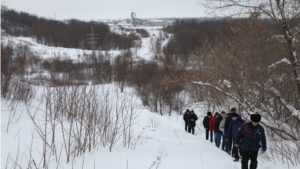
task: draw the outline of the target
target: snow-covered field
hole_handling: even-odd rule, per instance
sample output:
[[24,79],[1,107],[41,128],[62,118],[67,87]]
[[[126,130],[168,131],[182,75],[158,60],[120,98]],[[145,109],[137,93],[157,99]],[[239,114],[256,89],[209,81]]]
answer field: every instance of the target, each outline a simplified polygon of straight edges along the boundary
[[[126,88],[125,93],[119,94],[117,87],[113,84],[96,86],[98,95],[102,95],[102,91],[109,91],[109,102],[113,103],[118,106],[126,99],[126,104],[131,104],[136,117],[131,127],[133,137],[129,146],[123,146],[122,135],[113,146],[111,152],[108,145],[98,147],[77,156],[71,155],[71,159],[67,164],[67,159],[66,155],[68,150],[64,147],[66,133],[62,135],[62,126],[69,127],[67,122],[61,121],[57,124],[55,141],[53,140],[55,147],[51,147],[49,144],[52,140],[48,138],[48,143],[43,142],[43,134],[51,135],[51,125],[45,127],[45,98],[42,99],[44,87],[36,87],[36,97],[27,107],[22,103],[16,105],[12,105],[5,99],[1,98],[1,168],[42,168],[45,158],[48,168],[69,169],[100,169],[147,169],[151,168],[168,169],[199,168],[197,169],[239,169],[241,165],[240,162],[233,162],[233,158],[215,146],[204,138],[205,133],[202,124],[203,118],[207,111],[205,103],[198,103],[192,104],[185,108],[193,109],[200,119],[197,122],[195,135],[188,133],[184,130],[184,124],[181,116],[174,112],[171,117],[166,115],[162,116],[155,112],[151,112],[147,107],[143,107],[138,97],[134,95],[134,89]],[[88,54],[92,51],[77,49],[71,49],[50,47],[38,44],[31,38],[25,37],[8,37],[4,39],[4,43],[10,41],[16,44],[27,44],[33,52],[45,59],[50,58],[59,53],[61,56],[65,56],[75,61],[82,61],[84,53]],[[148,60],[152,59],[153,54],[150,48],[151,38],[159,35],[160,27],[141,27],[149,32],[150,38],[142,38],[142,48],[137,51],[137,56]],[[279,162],[276,164],[259,160],[258,169],[287,169],[288,165]],[[116,56],[121,51],[108,51],[112,56]],[[115,116],[120,112],[114,109],[112,114]],[[48,150],[55,148],[55,154]],[[292,169],[300,168],[299,167],[289,167]],[[167,39],[162,44],[166,44]]]

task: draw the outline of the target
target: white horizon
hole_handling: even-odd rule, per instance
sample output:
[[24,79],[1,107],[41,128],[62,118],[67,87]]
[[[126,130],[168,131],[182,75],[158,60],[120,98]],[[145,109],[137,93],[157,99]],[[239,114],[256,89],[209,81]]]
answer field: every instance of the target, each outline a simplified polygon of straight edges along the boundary
[[83,20],[93,20],[112,19],[116,20],[121,19],[126,19],[130,18],[131,12],[135,12],[138,18],[173,18],[171,17],[180,18],[189,18],[208,17],[205,13],[205,8],[197,3],[201,0],[184,1],[180,0],[167,0],[161,1],[157,0],[149,1],[129,0],[125,2],[126,1],[116,0],[109,1],[99,0],[85,0],[87,1],[79,0],[29,0],[8,0],[1,3],[11,9],[17,10],[18,12],[22,12],[21,11],[36,15],[40,17],[51,18],[58,20],[74,19]]

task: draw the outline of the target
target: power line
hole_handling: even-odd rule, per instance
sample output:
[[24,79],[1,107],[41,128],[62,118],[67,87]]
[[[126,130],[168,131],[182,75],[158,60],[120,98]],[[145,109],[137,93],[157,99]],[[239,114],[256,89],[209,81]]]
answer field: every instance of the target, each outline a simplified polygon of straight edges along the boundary
[[94,34],[93,31],[93,27],[92,25],[91,34],[86,34],[86,35],[91,37],[86,39],[91,40],[87,42],[90,44],[91,50],[94,50],[95,48],[95,44],[96,44],[98,43],[94,41],[98,39],[98,38],[94,37],[99,35],[98,34]]

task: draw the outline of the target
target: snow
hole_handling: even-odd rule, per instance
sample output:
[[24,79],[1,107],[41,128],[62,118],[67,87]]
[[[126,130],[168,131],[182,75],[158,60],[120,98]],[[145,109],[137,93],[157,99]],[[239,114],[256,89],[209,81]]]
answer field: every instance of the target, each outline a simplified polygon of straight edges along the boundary
[[227,86],[229,89],[231,87],[231,83],[227,80],[225,80],[227,79],[223,80],[223,84]]
[[[72,61],[77,62],[83,62],[85,59],[85,55],[89,55],[92,54],[92,50],[84,50],[75,48],[71,48],[53,47],[37,43],[35,39],[30,37],[12,37],[14,36],[2,36],[2,43],[5,44],[11,43],[15,46],[19,44],[28,45],[33,53],[37,56],[39,56],[43,59],[48,59],[53,58],[56,56],[60,56],[61,58],[74,60]],[[140,58],[147,60],[151,60],[153,58],[154,54],[150,48],[151,38],[158,38],[162,28],[161,26],[145,26],[133,27],[130,25],[121,25],[125,28],[138,29],[146,29],[149,33],[150,37],[146,38],[141,38],[142,46],[141,48],[131,48],[132,52]],[[97,50],[94,52],[101,52],[106,55],[114,57],[120,54],[122,52],[119,50],[115,50],[105,51]],[[117,33],[122,34],[122,32],[118,26],[112,26],[110,31]],[[166,45],[166,44],[170,38],[169,38],[164,41],[162,46]]]
[[[115,169],[119,169],[123,168],[134,169],[152,168],[167,169],[197,168],[204,169],[227,169],[240,168],[240,162],[235,163],[229,155],[222,151],[205,139],[205,132],[202,125],[202,121],[207,111],[206,103],[194,103],[185,108],[193,109],[200,119],[197,122],[195,136],[184,131],[184,123],[181,116],[174,112],[169,116],[166,115],[162,116],[143,107],[138,97],[133,96],[136,101],[134,105],[134,110],[139,114],[133,126],[134,140],[136,141],[136,145],[128,147],[123,147],[121,138],[116,144],[110,153],[108,147],[99,147],[76,157],[71,157],[71,161],[67,163],[65,150],[62,145],[64,141],[62,137],[56,137],[55,142],[59,157],[52,154],[47,154],[50,168],[77,169],[85,168],[90,169],[94,168]],[[17,105],[15,111],[12,111],[9,102],[5,99],[1,98],[1,168],[12,168],[14,165],[14,161],[23,168],[36,165],[41,169],[43,158],[43,149],[44,145],[38,130],[31,119],[28,110],[37,114],[36,116],[39,127],[43,127],[45,110],[45,106],[42,97],[43,87],[37,87],[36,97],[32,102],[29,109],[22,104]],[[84,54],[92,54],[90,50],[73,49],[67,48],[51,47],[36,43],[34,39],[26,37],[12,37],[8,36],[3,38],[3,43],[10,43],[28,45],[34,53],[44,59],[52,58],[58,54],[67,58],[80,62],[84,60]],[[161,27],[136,27],[132,29],[142,28],[148,30],[150,38],[142,38],[142,48],[137,50],[137,55],[141,58],[148,60],[152,59],[153,53],[149,48],[151,41],[151,37],[158,38]],[[287,169],[289,165],[278,162],[276,164],[263,160],[263,155],[260,154],[258,169]],[[106,87],[110,94],[111,99],[117,98],[116,86],[113,84],[95,86],[101,88]],[[135,92],[132,88],[126,88],[123,96],[129,100]],[[114,57],[122,51],[112,50],[106,53]],[[300,117],[300,111],[290,106],[294,116]],[[228,87],[232,86],[229,81],[223,79],[223,83]],[[201,85],[205,85],[209,86],[211,84],[200,82],[193,82]],[[61,129],[56,131],[58,136],[62,136]],[[300,166],[291,166],[290,169],[298,169]],[[284,59],[278,62],[283,62],[290,64],[287,60]],[[170,38],[163,41],[162,45],[166,44]],[[64,126],[68,126],[68,122],[64,122]],[[111,101],[117,104],[116,100]]]
[[[147,38],[142,38],[142,47],[137,51],[137,55],[146,60],[152,60],[154,56],[154,54],[151,48],[150,49],[151,43],[151,38],[158,38],[162,28],[161,26],[137,26],[139,27],[134,27],[134,29],[143,29],[147,30],[150,36]],[[169,38],[162,42],[162,47],[165,46],[170,38],[170,35]]]
[[[151,112],[143,107],[139,101],[138,101],[134,108],[140,113],[133,130],[136,134],[144,132],[140,137],[135,148],[126,148],[122,147],[120,142],[115,146],[111,152],[106,148],[101,147],[91,152],[87,152],[77,158],[72,162],[66,164],[66,158],[63,150],[58,165],[54,156],[50,156],[49,161],[50,168],[78,169],[85,168],[108,168],[118,169],[125,168],[137,169],[144,168],[177,169],[193,167],[204,169],[225,169],[240,168],[240,162],[235,163],[228,154],[214,146],[214,143],[205,140],[205,132],[202,126],[202,120],[206,113],[207,108],[204,103],[198,103],[194,105],[190,105],[195,111],[199,118],[197,122],[195,136],[184,131],[184,124],[181,116],[174,114],[171,116],[161,116],[157,113]],[[7,158],[13,159],[23,168],[28,167],[28,160],[31,155],[37,166],[42,160],[43,143],[35,127],[26,112],[25,106],[20,105],[13,118],[9,107],[5,99],[1,99],[1,117],[1,127],[1,150],[1,168],[5,168],[6,164],[10,169],[14,162],[10,161],[7,165]],[[278,169],[287,168],[287,166],[282,164],[273,164],[259,160],[258,169]],[[32,106],[38,107],[42,100],[38,98],[32,102]],[[63,137],[56,137],[56,146],[63,142]],[[113,85],[106,85],[112,93],[115,88]],[[41,115],[45,112],[41,109],[36,113]],[[132,89],[126,89],[128,96]],[[39,88],[40,93],[43,88]],[[296,169],[296,167],[291,167],[291,169]],[[59,152],[62,149],[57,148]]]
[[279,61],[267,67],[270,68],[271,68],[275,67],[281,63],[285,63],[289,65],[291,65],[290,61],[286,58],[284,58]]
[[[56,56],[61,56],[61,57],[70,59],[76,61],[82,61],[85,59],[83,58],[84,54],[87,54],[89,55],[93,52],[90,50],[86,50],[71,48],[53,47],[40,44],[35,41],[36,40],[30,37],[15,37],[10,36],[6,37],[3,37],[5,43],[11,43],[14,45],[20,44],[24,45],[28,45],[33,53],[37,56],[40,56],[42,60],[43,59],[46,59],[53,58]],[[111,51],[112,54],[115,51]]]
[[300,118],[300,110],[296,110],[296,108],[290,105],[286,105],[286,107],[290,110],[288,111],[292,113],[292,116],[294,116],[298,118],[299,120]]
[[163,20],[150,20],[150,22],[163,23],[165,21]]

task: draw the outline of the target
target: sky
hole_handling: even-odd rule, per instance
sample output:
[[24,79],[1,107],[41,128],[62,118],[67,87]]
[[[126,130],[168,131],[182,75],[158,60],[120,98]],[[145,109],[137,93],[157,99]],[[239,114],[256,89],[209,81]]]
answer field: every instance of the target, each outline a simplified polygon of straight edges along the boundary
[[137,18],[151,18],[174,17],[206,17],[205,8],[198,3],[205,0],[2,0],[1,3],[5,5],[9,8],[30,13],[42,17],[50,18],[54,18],[58,20],[70,19],[72,18],[82,20],[114,19],[125,19],[130,18],[131,11],[137,13]]

